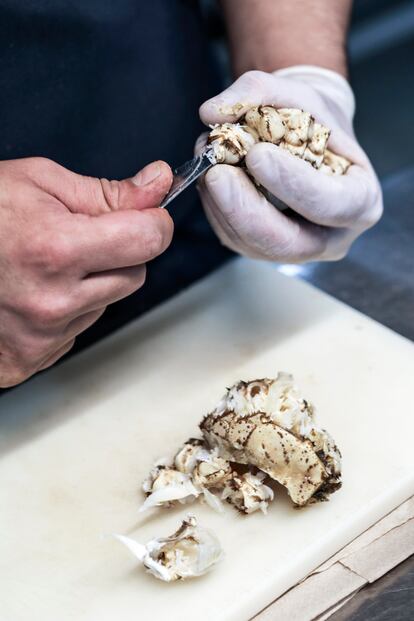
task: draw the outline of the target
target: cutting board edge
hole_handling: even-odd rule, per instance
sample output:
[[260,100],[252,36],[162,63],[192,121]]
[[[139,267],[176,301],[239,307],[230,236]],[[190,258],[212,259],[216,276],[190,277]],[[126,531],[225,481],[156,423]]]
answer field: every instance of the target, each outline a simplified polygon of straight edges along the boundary
[[266,587],[260,595],[260,600],[259,604],[253,605],[246,610],[246,616],[241,619],[240,615],[240,611],[234,610],[226,619],[226,621],[253,621],[255,616],[264,610],[291,588],[304,579],[323,563],[336,553],[414,494],[414,475],[406,477],[394,491],[387,500],[386,505],[380,505],[383,501],[383,496],[377,498],[370,511],[364,518],[363,522],[358,522],[358,514],[355,514],[352,522],[343,534],[339,546],[337,540],[326,542],[321,551],[310,561],[305,565],[305,572],[301,571],[300,573],[292,567],[288,577],[285,581],[281,583],[280,588],[275,591]]

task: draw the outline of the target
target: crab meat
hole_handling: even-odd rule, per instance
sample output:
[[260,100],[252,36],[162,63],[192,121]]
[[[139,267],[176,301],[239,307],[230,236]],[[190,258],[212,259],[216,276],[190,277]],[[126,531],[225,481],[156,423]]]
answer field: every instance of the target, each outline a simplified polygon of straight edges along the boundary
[[326,147],[330,134],[330,130],[326,127],[318,123],[314,122],[309,131],[309,137],[305,151],[302,158],[311,163],[317,170],[322,164]]
[[285,125],[276,108],[269,106],[258,106],[248,110],[245,115],[245,122],[250,128],[256,131],[260,139],[265,142],[269,142],[277,145],[285,135]]
[[114,534],[115,538],[126,546],[132,553],[146,568],[153,576],[166,582],[170,582],[182,579],[198,577],[204,574],[223,557],[223,552],[217,537],[210,531],[198,526],[195,515],[188,515],[174,534],[168,537],[152,539],[147,544],[143,545],[128,537],[122,535]]
[[202,494],[205,500],[211,507],[220,512],[223,510],[220,499],[213,496],[209,489],[222,489],[226,480],[233,473],[229,462],[220,457],[217,449],[209,449],[202,439],[196,439],[192,438],[185,443],[175,456],[173,462],[174,466],[170,465],[167,459],[160,460],[153,468],[142,486],[147,497],[139,511],[143,511],[156,506],[162,506],[169,507],[173,506],[178,502],[184,504],[192,502]]
[[218,451],[215,449],[209,460],[201,461],[194,470],[192,478],[195,485],[204,489],[217,488],[222,486],[232,473],[232,469],[230,463],[217,455]]
[[277,108],[271,105],[262,105],[252,107],[247,110],[240,123],[225,123],[221,125],[214,125],[209,135],[207,143],[211,147],[206,152],[213,163],[223,163],[237,165],[243,160],[250,148],[260,141],[274,144],[288,151],[292,154],[310,163],[314,168],[319,169],[328,174],[340,175],[346,173],[351,163],[345,158],[336,155],[327,149],[327,144],[330,134],[330,130],[322,124],[315,122],[310,113],[296,108]]
[[214,126],[208,137],[208,143],[212,149],[214,158],[216,163],[237,164],[243,159],[251,147],[259,141],[259,137],[255,131],[246,125],[227,123]]
[[206,448],[202,439],[190,438],[177,453],[174,458],[174,466],[179,471],[186,474],[191,474],[196,466],[200,461],[204,461],[210,459],[210,451]]
[[324,154],[323,163],[321,169],[324,173],[334,175],[341,175],[345,174],[351,165],[351,162],[347,159],[334,153],[328,149],[326,149]]
[[176,502],[185,503],[193,501],[201,492],[193,484],[189,475],[181,472],[171,467],[164,465],[164,461],[160,464],[156,464],[142,486],[143,490],[148,496],[140,509],[141,512],[153,507],[162,505],[166,506],[170,506]]
[[282,119],[286,128],[284,138],[281,144],[286,143],[291,146],[302,147],[304,152],[308,140],[313,119],[311,114],[300,109],[292,108],[278,108],[278,113]]
[[266,476],[263,472],[259,472],[255,475],[250,472],[239,475],[234,472],[232,477],[228,479],[222,493],[221,498],[227,501],[234,506],[241,512],[246,514],[250,514],[258,510],[266,514],[269,501],[273,501],[274,495],[273,490],[262,482]]
[[300,396],[291,375],[280,373],[276,379],[265,379],[248,382],[240,382],[231,387],[213,412],[205,417],[200,426],[207,444],[212,447],[217,447],[221,456],[230,461],[256,467],[286,487],[290,496],[295,504],[301,506],[317,500],[326,500],[330,494],[340,488],[341,462],[340,453],[333,440],[326,431],[316,426],[312,406]]

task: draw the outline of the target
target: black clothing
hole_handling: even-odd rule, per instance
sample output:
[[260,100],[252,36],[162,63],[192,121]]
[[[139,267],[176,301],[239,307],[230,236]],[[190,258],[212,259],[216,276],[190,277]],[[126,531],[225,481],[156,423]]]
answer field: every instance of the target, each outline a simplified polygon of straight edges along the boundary
[[[221,87],[217,72],[209,52],[207,37],[197,2],[190,0],[118,0],[114,2],[102,0],[0,0],[0,160],[32,156],[46,156],[79,173],[116,179],[130,176],[150,161],[162,158],[174,166],[192,157],[194,141],[202,130],[197,108],[207,98],[218,92]],[[80,349],[130,320],[201,276],[229,257],[230,253],[220,246],[205,219],[195,190],[188,190],[170,206],[177,232],[172,247],[149,266],[147,283],[142,290],[109,308],[97,324],[78,337],[76,349]]]

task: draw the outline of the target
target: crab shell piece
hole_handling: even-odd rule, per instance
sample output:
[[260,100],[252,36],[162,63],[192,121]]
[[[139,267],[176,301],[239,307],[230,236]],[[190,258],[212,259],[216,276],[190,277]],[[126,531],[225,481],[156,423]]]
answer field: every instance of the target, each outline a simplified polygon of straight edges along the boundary
[[327,149],[327,145],[330,134],[330,130],[322,124],[316,122],[310,113],[296,108],[277,108],[272,105],[253,106],[247,110],[240,123],[226,123],[213,126],[206,143],[211,147],[205,151],[213,164],[222,163],[234,165],[240,164],[250,149],[259,142],[265,142],[272,143],[289,152],[295,156],[308,162],[315,168],[327,174],[334,175],[344,175],[352,163],[342,156],[338,156]]
[[344,175],[347,171],[351,165],[351,162],[347,158],[338,155],[334,153],[328,149],[326,149],[324,155],[322,164],[320,170],[326,174],[335,175]]
[[307,143],[310,134],[310,130],[313,120],[311,114],[300,109],[292,108],[281,108],[277,110],[279,115],[282,119],[286,128],[284,137],[284,141],[293,146],[301,146]]
[[202,461],[197,464],[192,474],[192,479],[196,487],[204,488],[208,489],[222,487],[227,479],[232,475],[232,469],[230,463],[226,460],[213,454],[208,461]]
[[223,557],[223,552],[217,537],[210,531],[198,526],[194,515],[188,515],[183,521],[177,531],[169,537],[153,539],[144,545],[122,535],[114,535],[116,539],[125,545],[132,553],[147,569],[153,575],[157,578],[167,582],[175,581],[179,579],[194,578],[204,574]]
[[191,474],[198,463],[201,461],[209,458],[210,452],[205,448],[203,440],[196,438],[190,438],[175,455],[174,460],[174,465],[177,471],[187,474]]
[[185,504],[192,502],[202,494],[206,502],[217,511],[222,511],[222,506],[219,498],[212,495],[208,489],[221,489],[233,472],[229,462],[219,457],[217,449],[209,449],[203,440],[191,438],[179,449],[174,458],[173,462],[163,459],[156,463],[149,475],[143,482],[143,490],[148,496],[138,511],[142,512],[157,506],[171,507],[178,503]]
[[307,145],[302,158],[311,163],[316,168],[320,168],[323,162],[326,147],[330,134],[330,130],[321,124],[314,122],[309,131],[309,137]]
[[207,144],[211,146],[216,163],[237,164],[241,162],[251,147],[259,141],[259,137],[255,131],[246,125],[227,123],[214,126],[208,137]]
[[261,141],[278,144],[285,135],[285,124],[275,108],[271,106],[257,106],[248,110],[245,115],[245,123],[251,128],[256,131]]
[[250,514],[260,509],[263,513],[267,512],[268,503],[273,500],[274,496],[273,490],[263,483],[266,475],[262,472],[258,472],[256,475],[250,472],[239,475],[234,472],[232,477],[227,480],[221,496],[222,500],[226,500],[244,514]]
[[184,503],[191,502],[201,493],[199,489],[195,487],[189,475],[168,467],[161,467],[159,471],[158,475],[154,477],[150,486],[151,475],[154,475],[154,468],[151,474],[144,482],[143,489],[148,496],[138,511],[142,512],[154,507],[162,505],[166,507],[170,507],[177,502]]
[[330,494],[340,487],[340,454],[331,437],[323,430],[316,427],[312,419],[313,411],[307,402],[299,398],[291,377],[286,374],[281,374],[274,380],[267,379],[250,382],[240,382],[231,388],[213,412],[205,417],[200,426],[207,443],[210,447],[217,447],[221,456],[225,459],[238,463],[256,467],[286,487],[291,498],[296,505],[302,506],[316,500],[326,500]]

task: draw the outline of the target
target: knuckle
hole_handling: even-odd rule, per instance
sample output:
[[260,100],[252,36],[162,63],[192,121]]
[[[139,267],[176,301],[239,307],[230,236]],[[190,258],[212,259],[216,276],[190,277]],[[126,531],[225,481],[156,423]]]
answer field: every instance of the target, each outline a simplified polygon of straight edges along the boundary
[[1,388],[9,388],[15,386],[22,383],[32,375],[34,371],[31,372],[19,367],[14,367],[6,372],[1,374]]
[[23,162],[23,166],[25,167],[27,172],[31,173],[36,175],[45,176],[49,174],[54,171],[56,167],[56,163],[49,159],[45,157],[31,157],[29,158],[25,158]]
[[148,234],[145,241],[147,254],[151,257],[155,257],[161,253],[165,245],[164,234],[161,228],[157,227],[152,229]]
[[60,355],[57,356],[55,360],[55,361],[59,359],[72,349],[76,341],[76,337],[73,338],[65,344],[59,352]]
[[109,295],[110,299],[107,303],[112,303],[129,295],[141,288],[144,284],[146,279],[146,265],[142,265],[138,267],[124,268],[117,278],[112,287]]
[[99,190],[100,196],[104,203],[111,211],[119,208],[121,201],[121,185],[119,181],[115,180],[109,180],[105,178],[102,178],[98,180],[99,182]]
[[44,295],[38,294],[30,297],[26,302],[24,310],[26,315],[33,323],[37,327],[43,329],[53,328],[65,321],[68,315],[69,305],[68,300],[65,296],[56,294],[54,295]]
[[17,348],[20,366],[26,373],[31,373],[37,368],[39,361],[45,357],[50,349],[51,345],[51,338],[45,338],[32,332],[27,332],[26,334],[22,335]]
[[382,201],[378,201],[370,208],[364,210],[359,219],[359,223],[366,229],[373,227],[381,218],[383,213],[383,208]]
[[250,70],[243,74],[243,78],[247,85],[255,86],[264,84],[269,81],[269,75],[265,72],[258,70]]
[[3,367],[0,372],[1,383],[1,387],[8,387],[17,385],[23,382],[36,372],[37,365],[33,357],[30,352],[15,352],[12,359],[8,360],[8,363],[5,368]]
[[140,288],[145,284],[146,280],[147,273],[146,268],[145,266],[142,266],[142,268],[139,273],[137,278],[136,283],[137,287]]
[[163,219],[163,243],[165,248],[171,243],[174,233],[174,223],[171,217],[168,212],[162,213]]
[[331,251],[331,252],[327,258],[327,260],[332,261],[339,261],[345,258],[347,255],[349,251],[350,246],[346,246],[348,247],[344,247]]
[[146,278],[146,266],[144,265],[137,268],[132,268],[127,277],[119,289],[116,293],[116,297],[129,295],[135,291],[139,289],[144,285]]
[[42,273],[53,275],[59,273],[69,265],[72,260],[70,243],[66,236],[57,234],[55,231],[51,232],[42,231],[37,235],[33,235],[27,244],[24,253],[28,263],[32,266],[42,271]]

